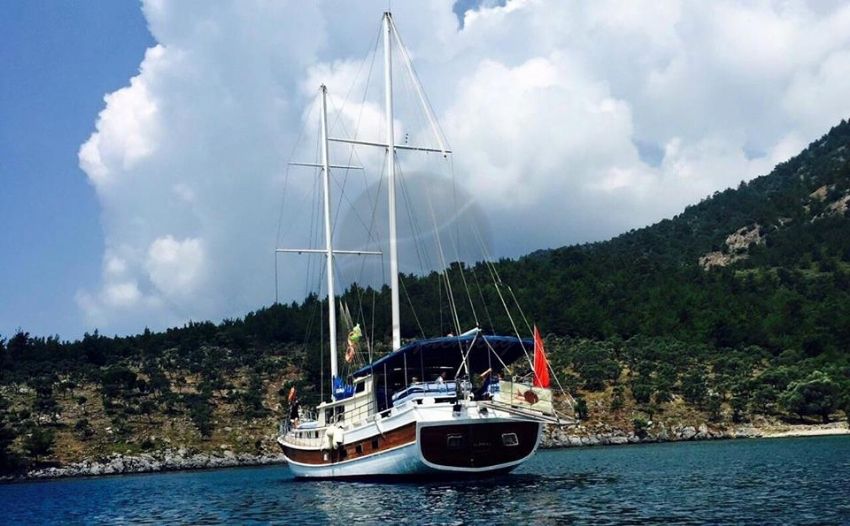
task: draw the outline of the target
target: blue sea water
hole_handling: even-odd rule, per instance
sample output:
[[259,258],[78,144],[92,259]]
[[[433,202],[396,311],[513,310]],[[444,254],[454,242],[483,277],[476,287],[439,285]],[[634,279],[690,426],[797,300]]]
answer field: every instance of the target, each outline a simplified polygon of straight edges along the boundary
[[113,524],[117,523],[220,524],[506,524],[850,524],[850,436],[812,438],[680,443],[542,451],[512,474],[487,480],[393,482],[294,481],[285,466],[107,477],[0,485],[0,524]]

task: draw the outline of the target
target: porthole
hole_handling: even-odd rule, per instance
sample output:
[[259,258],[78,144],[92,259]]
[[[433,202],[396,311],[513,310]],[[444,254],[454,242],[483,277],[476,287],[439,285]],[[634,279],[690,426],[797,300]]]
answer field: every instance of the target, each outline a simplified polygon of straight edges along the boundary
[[502,442],[504,446],[509,447],[513,447],[518,446],[519,442],[516,433],[502,433]]
[[448,434],[447,437],[447,449],[459,449],[463,447],[464,440],[464,436],[461,434]]

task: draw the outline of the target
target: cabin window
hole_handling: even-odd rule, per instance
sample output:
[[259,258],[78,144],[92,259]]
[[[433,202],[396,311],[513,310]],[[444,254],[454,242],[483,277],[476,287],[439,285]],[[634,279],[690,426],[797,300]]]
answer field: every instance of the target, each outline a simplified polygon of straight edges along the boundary
[[372,439],[371,444],[373,450],[377,450],[379,447],[379,441],[376,437],[375,439]]
[[355,393],[360,393],[365,391],[365,382],[361,382],[361,383],[355,385]]
[[355,446],[355,451],[357,455],[362,455],[363,451],[363,446],[359,444]]
[[330,409],[330,408],[325,410],[325,424],[329,424],[333,423],[333,409]]
[[464,435],[460,434],[448,434],[447,437],[447,448],[452,449],[459,449],[463,447]]
[[502,433],[502,441],[503,445],[509,447],[513,447],[518,446],[519,442],[516,433]]

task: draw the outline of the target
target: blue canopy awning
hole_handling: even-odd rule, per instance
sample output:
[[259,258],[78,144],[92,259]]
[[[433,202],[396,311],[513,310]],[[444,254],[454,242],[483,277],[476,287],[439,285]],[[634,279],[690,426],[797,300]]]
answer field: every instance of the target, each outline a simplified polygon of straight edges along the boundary
[[[414,341],[360,369],[353,373],[354,378],[374,373],[393,375],[407,371],[414,376],[433,374],[439,370],[457,370],[460,366],[465,354],[471,374],[479,374],[491,368],[496,372],[503,370],[502,363],[509,365],[524,355],[533,352],[533,340],[507,336],[485,335],[481,333],[451,336]],[[419,377],[424,381],[432,378]]]

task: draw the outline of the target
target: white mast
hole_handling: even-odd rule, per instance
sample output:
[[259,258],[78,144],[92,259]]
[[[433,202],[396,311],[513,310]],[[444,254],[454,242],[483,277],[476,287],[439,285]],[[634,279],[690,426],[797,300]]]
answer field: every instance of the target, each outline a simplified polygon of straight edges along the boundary
[[390,12],[385,12],[383,21],[384,43],[385,93],[386,130],[388,189],[389,229],[390,266],[390,279],[392,314],[392,327],[393,349],[401,348],[398,264],[397,233],[396,226],[396,195],[395,172],[395,148],[393,120],[392,67],[392,24]]
[[[274,253],[324,254],[326,258],[326,267],[329,316],[328,315],[331,378],[339,377],[338,368],[337,336],[336,303],[334,281],[333,263],[335,255],[383,255],[380,251],[357,250],[334,250],[332,240],[331,205],[330,194],[331,190],[330,175],[330,168],[351,169],[363,170],[360,166],[330,164],[329,157],[329,142],[336,142],[341,140],[328,137],[327,112],[327,88],[323,83],[320,87],[321,131],[322,154],[321,163],[307,162],[288,162],[292,166],[297,166],[321,168],[323,183],[323,192],[325,248],[276,248]],[[275,271],[277,278],[277,261]],[[332,399],[335,399],[332,388]]]
[[337,352],[337,331],[335,296],[334,287],[333,256],[330,201],[330,170],[328,144],[326,87],[323,83],[321,87],[321,125],[324,208],[325,245],[327,284],[329,314],[328,318],[329,328],[331,379],[332,386],[331,390],[333,399],[333,379],[338,376]]

